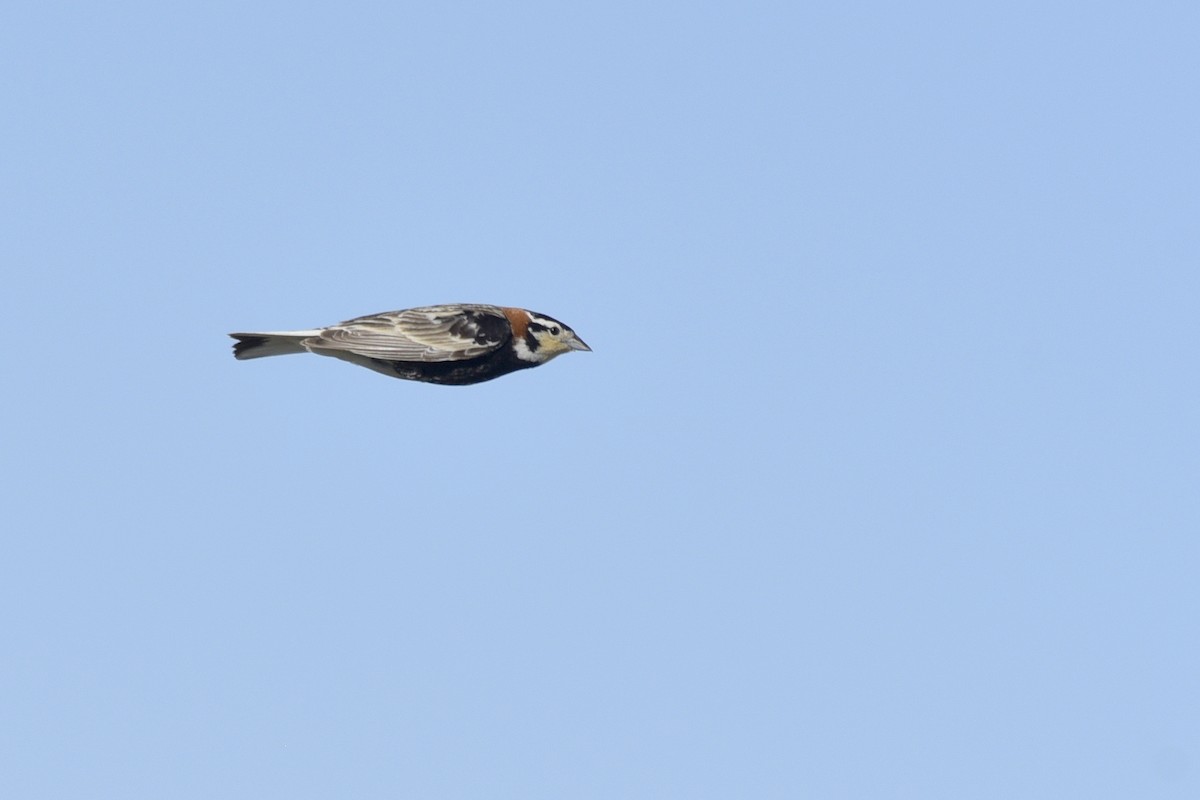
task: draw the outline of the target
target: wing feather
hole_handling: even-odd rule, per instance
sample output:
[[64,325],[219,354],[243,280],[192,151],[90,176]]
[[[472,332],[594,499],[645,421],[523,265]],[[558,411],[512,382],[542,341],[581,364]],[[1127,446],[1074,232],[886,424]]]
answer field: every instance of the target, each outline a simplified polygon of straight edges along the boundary
[[496,306],[463,304],[424,307],[359,317],[321,330],[317,335],[304,340],[303,345],[313,350],[345,351],[369,358],[394,361],[438,362],[471,359],[496,350],[511,338],[511,327],[502,310]]

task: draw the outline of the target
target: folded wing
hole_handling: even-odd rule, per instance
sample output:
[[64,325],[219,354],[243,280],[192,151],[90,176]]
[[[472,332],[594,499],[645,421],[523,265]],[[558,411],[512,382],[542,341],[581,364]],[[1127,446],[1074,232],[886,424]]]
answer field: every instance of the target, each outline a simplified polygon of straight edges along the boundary
[[321,330],[318,335],[304,339],[303,346],[315,351],[344,351],[368,358],[395,361],[437,362],[470,359],[492,352],[508,341],[513,333],[511,327],[501,308],[485,305],[453,305],[424,307],[360,317]]

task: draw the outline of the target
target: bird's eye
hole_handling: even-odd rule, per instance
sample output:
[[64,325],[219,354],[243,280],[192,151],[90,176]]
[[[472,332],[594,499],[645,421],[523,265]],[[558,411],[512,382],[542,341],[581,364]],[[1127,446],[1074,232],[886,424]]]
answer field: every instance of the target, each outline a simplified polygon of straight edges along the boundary
[[552,326],[549,330],[552,335],[557,336],[561,333],[559,326]]

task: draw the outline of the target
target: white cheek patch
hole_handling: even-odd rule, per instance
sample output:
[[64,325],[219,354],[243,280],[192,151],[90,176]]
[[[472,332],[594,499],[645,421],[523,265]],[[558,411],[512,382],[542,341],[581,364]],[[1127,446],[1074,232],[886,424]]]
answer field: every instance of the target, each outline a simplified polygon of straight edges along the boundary
[[545,360],[541,353],[530,350],[524,336],[513,338],[514,351],[519,359],[531,362],[541,362]]
[[538,347],[535,351],[529,348],[528,343],[524,337],[514,337],[513,341],[514,351],[521,360],[536,363],[544,363],[559,355],[568,352],[570,348],[561,342],[544,335],[533,334],[538,338]]

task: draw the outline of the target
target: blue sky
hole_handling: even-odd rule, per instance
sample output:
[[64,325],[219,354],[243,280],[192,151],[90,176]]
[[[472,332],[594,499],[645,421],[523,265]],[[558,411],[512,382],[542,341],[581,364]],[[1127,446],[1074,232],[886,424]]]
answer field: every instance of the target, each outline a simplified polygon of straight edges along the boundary
[[[542,798],[1191,798],[1200,793],[1200,514],[1196,359],[1200,289],[1197,8],[1191,3],[492,4],[72,3],[8,3],[0,14],[0,192],[7,334],[0,577],[0,795],[17,798]],[[562,318],[596,351],[467,389],[416,385],[312,356],[235,363],[226,331],[312,327],[375,311],[459,300],[524,306]]]

